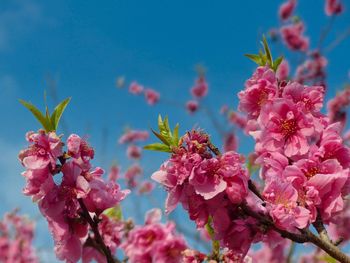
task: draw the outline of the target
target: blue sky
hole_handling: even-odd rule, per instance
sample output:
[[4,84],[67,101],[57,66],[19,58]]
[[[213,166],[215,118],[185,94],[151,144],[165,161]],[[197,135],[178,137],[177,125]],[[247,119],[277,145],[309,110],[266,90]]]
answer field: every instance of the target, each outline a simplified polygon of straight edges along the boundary
[[[42,107],[44,90],[49,90],[46,80],[49,75],[56,80],[58,97],[62,99],[72,95],[72,100],[65,114],[65,119],[70,131],[82,135],[89,134],[89,139],[96,148],[96,165],[108,166],[116,159],[127,168],[123,147],[117,146],[116,141],[126,126],[148,129],[155,126],[158,113],[168,114],[172,123],[180,122],[182,132],[196,124],[213,134],[213,140],[219,144],[219,139],[210,121],[203,115],[187,116],[183,110],[164,103],[151,107],[146,106],[143,99],[131,96],[124,90],[116,89],[114,83],[118,76],[125,76],[127,83],[134,80],[160,91],[163,98],[176,99],[183,102],[190,98],[189,90],[195,78],[194,64],[203,63],[209,71],[207,75],[210,86],[210,96],[205,103],[217,111],[222,104],[237,105],[237,94],[255,66],[242,55],[255,52],[262,34],[278,24],[277,8],[281,2],[277,1],[225,1],[216,2],[207,0],[197,1],[172,1],[156,0],[152,1],[108,0],[102,4],[95,1],[85,1],[1,0],[0,5],[0,148],[2,152],[0,159],[0,186],[1,214],[16,206],[33,217],[39,215],[36,207],[20,193],[25,181],[20,175],[21,168],[16,159],[19,149],[25,146],[24,135],[27,130],[36,130],[39,126],[26,110],[16,100],[22,98]],[[349,37],[327,55],[329,60],[328,70],[329,96],[349,80],[350,58],[349,50],[350,42]],[[300,1],[297,13],[306,20],[306,33],[312,37],[311,45],[315,47],[320,31],[330,20],[323,14],[323,1],[317,0]],[[335,20],[332,32],[325,41],[325,47],[350,25],[350,17],[348,12]],[[167,156],[147,152],[144,158],[149,163],[144,176],[149,176]],[[45,228],[45,223],[40,220],[37,243],[42,247],[49,247],[46,242],[50,240]],[[250,152],[251,141],[244,139],[239,149],[245,153]],[[272,45],[273,52],[277,55],[277,48]],[[52,105],[51,95],[47,101]],[[349,1],[344,1],[349,9]],[[149,205],[145,201],[144,210]],[[98,156],[103,153],[103,158]]]

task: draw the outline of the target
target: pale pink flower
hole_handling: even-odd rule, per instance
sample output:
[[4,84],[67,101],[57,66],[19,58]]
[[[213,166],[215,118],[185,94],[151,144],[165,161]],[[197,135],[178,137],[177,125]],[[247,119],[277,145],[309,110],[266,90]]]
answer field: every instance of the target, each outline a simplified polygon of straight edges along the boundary
[[120,171],[120,167],[117,165],[112,165],[110,169],[110,171],[108,175],[108,179],[111,181],[115,181],[114,182],[118,180],[119,179]]
[[147,194],[153,191],[155,187],[154,183],[153,183],[149,181],[145,181],[141,183],[139,189],[139,193],[142,194]]
[[276,76],[280,81],[285,80],[287,80],[289,76],[290,72],[290,67],[288,61],[285,59],[283,59],[283,60],[279,66],[276,72]]
[[281,181],[271,181],[264,190],[263,196],[267,202],[267,208],[269,213],[277,227],[288,231],[295,232],[297,231],[297,228],[301,229],[306,227],[309,223],[310,211],[303,207],[298,205],[298,192],[290,183]]
[[160,98],[160,94],[154,90],[149,88],[144,91],[144,92],[147,103],[152,106],[153,105],[154,105],[158,102]]
[[129,87],[129,91],[131,94],[138,95],[142,93],[144,89],[144,87],[136,82],[135,81],[131,83]]
[[137,185],[137,183],[136,178],[142,174],[144,172],[139,164],[134,164],[128,168],[124,175],[125,180],[127,185],[131,188],[135,188]]
[[304,30],[304,25],[301,21],[296,23],[285,26],[283,26],[280,30],[280,32],[284,41],[288,47],[292,50],[296,50],[305,51],[309,48],[309,38],[304,36],[303,34]]
[[135,145],[129,145],[127,149],[127,154],[128,158],[133,159],[139,159],[141,156],[142,149],[139,147]]
[[111,181],[107,183],[97,177],[89,182],[91,190],[89,192],[87,196],[84,200],[85,204],[89,211],[97,214],[101,213],[108,208],[113,207],[122,201],[130,192],[130,190],[121,190],[119,185]]
[[136,130],[128,130],[119,138],[118,142],[121,144],[128,143],[134,143],[140,141],[145,141],[149,138],[149,134],[148,131]]

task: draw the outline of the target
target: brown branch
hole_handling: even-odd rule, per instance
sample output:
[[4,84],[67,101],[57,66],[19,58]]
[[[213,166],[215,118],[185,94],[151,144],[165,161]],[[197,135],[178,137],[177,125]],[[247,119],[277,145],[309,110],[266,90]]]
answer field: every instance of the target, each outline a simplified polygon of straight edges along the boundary
[[101,249],[106,258],[108,263],[112,263],[119,262],[119,261],[114,259],[109,248],[110,247],[107,247],[103,240],[103,239],[100,234],[98,228],[98,222],[97,218],[92,219],[82,199],[78,199],[78,201],[82,210],[81,216],[87,221],[91,228],[94,234],[94,238],[96,242],[96,243]]
[[215,155],[220,156],[221,154],[220,150],[213,144],[209,141],[208,141],[207,145],[208,147]]
[[248,187],[257,197],[263,201],[265,200],[263,198],[256,186],[250,178],[248,181]]
[[331,243],[326,241],[319,237],[313,234],[309,229],[304,229],[306,230],[302,230],[307,237],[309,241],[327,253],[332,257],[342,263],[350,263],[350,257],[344,253],[336,246]]
[[326,229],[323,223],[323,221],[319,210],[317,210],[317,215],[316,220],[313,224],[313,225],[318,233],[321,239],[322,239],[327,242],[332,243],[333,243],[329,237]]
[[277,228],[272,220],[267,216],[254,211],[250,208],[244,202],[241,205],[242,210],[248,215],[258,220],[262,224],[279,233],[282,237],[287,238],[297,243],[304,243],[308,242],[312,243],[327,253],[332,257],[342,263],[350,263],[350,258],[344,253],[336,246],[331,243],[326,241],[319,237],[313,234],[309,229],[305,229],[299,230],[300,234],[288,232],[288,231]]

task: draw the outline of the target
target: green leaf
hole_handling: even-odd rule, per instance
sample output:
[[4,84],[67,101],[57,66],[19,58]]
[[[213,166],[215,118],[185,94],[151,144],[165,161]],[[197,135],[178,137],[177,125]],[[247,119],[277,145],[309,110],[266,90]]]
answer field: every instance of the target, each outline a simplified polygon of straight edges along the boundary
[[252,54],[246,54],[243,56],[245,56],[254,62],[259,65],[261,65],[262,60],[261,59],[260,55]]
[[273,62],[272,57],[268,44],[265,36],[263,34],[263,44],[267,60],[268,63],[271,68],[273,66]]
[[164,144],[169,146],[170,144],[168,140],[166,139],[168,138],[163,137],[165,136],[156,132],[152,129],[153,134],[163,142]]
[[57,130],[58,125],[62,115],[65,109],[69,103],[71,99],[70,97],[64,100],[55,107],[54,111],[51,116],[50,119],[53,129],[53,130]]
[[154,144],[150,144],[143,147],[144,149],[149,150],[165,152],[169,152],[170,153],[172,152],[170,147],[167,145],[160,143],[152,143]]
[[174,143],[177,147],[179,143],[179,124],[177,123],[174,129],[173,134]]
[[283,60],[283,56],[278,57],[275,61],[274,59],[273,66],[273,70],[276,72],[279,66]]
[[51,125],[50,120],[45,117],[34,105],[21,99],[20,98],[19,102],[30,111],[32,112],[32,113],[39,122],[47,132],[51,131],[52,129]]
[[103,213],[104,214],[111,219],[115,221],[120,221],[124,218],[123,217],[122,211],[120,205],[117,205],[117,206],[110,208],[106,209]]

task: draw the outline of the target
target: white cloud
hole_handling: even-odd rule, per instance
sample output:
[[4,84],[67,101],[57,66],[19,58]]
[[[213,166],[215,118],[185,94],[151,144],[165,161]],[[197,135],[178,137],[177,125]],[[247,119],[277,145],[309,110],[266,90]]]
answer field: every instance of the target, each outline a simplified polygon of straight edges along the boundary
[[11,1],[11,3],[6,5],[6,7],[1,9],[0,14],[0,50],[4,51],[10,49],[13,41],[20,36],[29,32],[41,21],[43,17],[41,8],[37,3],[31,0],[18,0],[14,1]]

